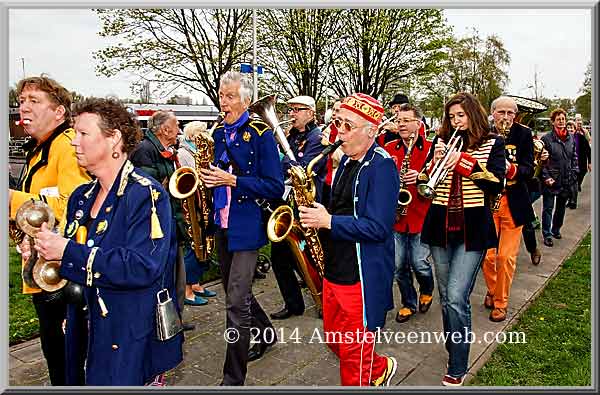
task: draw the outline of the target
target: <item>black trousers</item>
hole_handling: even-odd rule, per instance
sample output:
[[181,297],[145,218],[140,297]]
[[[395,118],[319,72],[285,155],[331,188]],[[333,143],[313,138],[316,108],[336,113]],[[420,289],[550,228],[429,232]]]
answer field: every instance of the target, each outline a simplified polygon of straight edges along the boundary
[[286,307],[289,311],[297,315],[303,314],[305,307],[301,290],[294,272],[297,266],[295,258],[287,241],[284,240],[277,243],[271,243],[271,258],[272,266],[275,277]]
[[66,304],[59,292],[54,293],[42,292],[40,293],[32,294],[32,299],[39,321],[40,339],[42,351],[47,363],[51,385],[56,386],[62,386],[66,385],[65,354],[65,338],[62,329],[62,323],[66,316]]
[[[248,353],[250,346],[251,334],[253,339],[269,339],[276,334],[269,319],[252,293],[252,282],[257,261],[258,250],[228,252],[227,231],[222,229],[216,232],[215,240],[222,277],[222,282],[226,295],[226,331],[228,338],[223,374],[223,385],[243,385],[247,371]],[[269,327],[271,334],[265,333]]]

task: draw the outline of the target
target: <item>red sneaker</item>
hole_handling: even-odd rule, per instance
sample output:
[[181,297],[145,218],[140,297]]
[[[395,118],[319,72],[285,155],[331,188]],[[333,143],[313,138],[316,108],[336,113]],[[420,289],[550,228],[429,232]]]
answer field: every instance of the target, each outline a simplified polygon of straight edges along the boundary
[[462,386],[464,381],[465,375],[461,376],[460,378],[456,378],[449,375],[445,375],[442,380],[442,384],[445,386]]

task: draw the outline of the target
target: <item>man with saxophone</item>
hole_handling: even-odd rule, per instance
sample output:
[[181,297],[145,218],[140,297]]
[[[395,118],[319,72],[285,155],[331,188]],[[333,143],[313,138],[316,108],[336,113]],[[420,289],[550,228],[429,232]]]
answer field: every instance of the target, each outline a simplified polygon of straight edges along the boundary
[[[291,166],[301,166],[305,171],[310,161],[322,151],[321,138],[321,130],[315,122],[315,100],[309,96],[298,96],[288,100],[288,112],[294,120],[287,139],[296,161],[292,160],[286,155],[282,160],[282,170],[285,178]],[[271,244],[271,258],[273,270],[282,296],[285,304],[282,309],[269,315],[273,319],[286,319],[294,315],[303,315],[305,307],[301,289],[294,272],[295,259],[290,247],[286,241]],[[325,156],[312,168],[315,174],[313,178],[316,191],[315,200],[321,202],[323,186],[327,169]]]
[[[374,350],[376,331],[384,326],[387,311],[393,308],[394,239],[393,226],[399,187],[398,171],[389,154],[375,143],[375,137],[383,117],[383,108],[377,100],[366,94],[356,93],[346,98],[335,121],[345,154],[333,182],[331,200],[328,209],[316,202],[313,207],[299,206],[302,226],[321,229],[320,235],[325,252],[325,262],[323,285],[323,327],[330,348],[340,359],[341,384],[345,386],[389,385],[396,371],[397,365],[395,358],[377,354]],[[343,341],[334,341],[341,336]]]
[[[262,356],[267,349],[277,341],[271,322],[252,293],[252,280],[257,262],[258,249],[267,244],[266,225],[262,219],[262,213],[256,199],[278,199],[284,194],[284,184],[277,146],[272,130],[265,122],[250,119],[248,110],[253,88],[252,81],[241,73],[230,71],[221,76],[219,90],[220,110],[225,113],[223,122],[214,131],[214,157],[216,166],[211,165],[208,169],[200,169],[200,175],[206,186],[213,189],[213,213],[216,226],[215,242],[222,276],[222,282],[226,295],[226,316],[227,328],[224,335],[227,342],[222,385],[244,385],[248,360],[251,355]],[[256,342],[249,352],[250,335]]]
[[[148,124],[149,128],[146,132],[142,140],[131,154],[130,160],[134,166],[139,168],[164,186],[168,191],[169,180],[171,176],[180,165],[177,156],[178,135],[179,131],[178,120],[174,113],[165,111],[156,111],[150,118]],[[176,234],[178,249],[175,265],[176,287],[176,299],[180,312],[183,313],[185,298],[186,275],[184,259],[185,246],[190,243],[183,214],[181,201],[170,194],[170,200],[173,220],[176,224]],[[194,330],[194,325],[190,323],[184,323],[184,330]]]
[[498,248],[488,248],[483,265],[483,272],[487,287],[487,293],[484,302],[485,308],[492,309],[488,319],[494,322],[498,322],[506,320],[510,289],[515,271],[518,252],[520,245],[521,231],[524,224],[533,221],[535,216],[530,202],[527,184],[534,174],[533,147],[533,139],[531,130],[523,125],[513,122],[518,110],[515,100],[511,97],[501,96],[492,101],[491,108],[496,133],[505,138],[506,172],[506,183],[501,195],[496,196],[494,200],[496,204],[493,210],[494,221],[499,240]]
[[433,299],[434,281],[431,265],[427,260],[430,254],[428,246],[421,243],[420,238],[423,222],[431,201],[417,193],[416,183],[417,177],[426,160],[431,144],[425,137],[425,125],[421,122],[422,112],[417,107],[407,103],[397,104],[395,121],[400,139],[388,141],[383,147],[394,159],[400,173],[401,186],[394,228],[396,269],[395,276],[401,294],[402,306],[396,316],[396,321],[400,323],[408,321],[417,310],[417,293],[413,285],[413,271],[419,286],[418,310],[422,313],[426,313],[431,305]]
[[[71,115],[71,95],[67,89],[48,76],[23,78],[17,85],[20,118],[26,133],[32,138],[23,147],[27,154],[25,167],[18,182],[19,190],[9,189],[9,216],[14,220],[18,209],[29,199],[41,200],[49,206],[58,221],[63,218],[69,197],[76,187],[90,180],[90,176],[78,165],[75,150],[71,144],[76,132],[70,127]],[[65,343],[62,324],[66,316],[67,303],[60,292],[47,292],[37,288],[32,288],[23,281],[23,294],[32,294],[32,299],[39,321],[41,348],[47,363],[51,384],[55,386],[66,385],[83,385],[83,365],[66,367],[65,354]],[[21,253],[23,265],[28,261],[32,253],[27,235],[16,249]],[[73,380],[66,378],[67,371],[73,372]]]

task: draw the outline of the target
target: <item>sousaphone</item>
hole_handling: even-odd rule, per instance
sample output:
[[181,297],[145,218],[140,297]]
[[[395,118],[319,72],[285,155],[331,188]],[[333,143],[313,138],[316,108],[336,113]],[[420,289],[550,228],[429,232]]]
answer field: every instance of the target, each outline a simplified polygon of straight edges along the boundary
[[46,261],[43,257],[39,256],[34,247],[34,239],[40,230],[43,223],[47,223],[48,229],[53,229],[56,222],[55,217],[50,207],[42,201],[31,199],[22,204],[19,208],[16,214],[16,222],[18,227],[29,236],[31,251],[31,256],[23,268],[22,275],[24,282],[29,286],[33,288],[40,288],[48,292],[53,292],[59,290],[67,284],[67,280],[59,277],[60,261]]

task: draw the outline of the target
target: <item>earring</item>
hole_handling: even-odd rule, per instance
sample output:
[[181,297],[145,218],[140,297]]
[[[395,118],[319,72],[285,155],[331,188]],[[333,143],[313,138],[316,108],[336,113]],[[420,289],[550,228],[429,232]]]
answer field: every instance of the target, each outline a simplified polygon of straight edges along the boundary
[[111,156],[112,156],[113,159],[117,159],[121,156],[120,155],[117,151],[113,151]]

